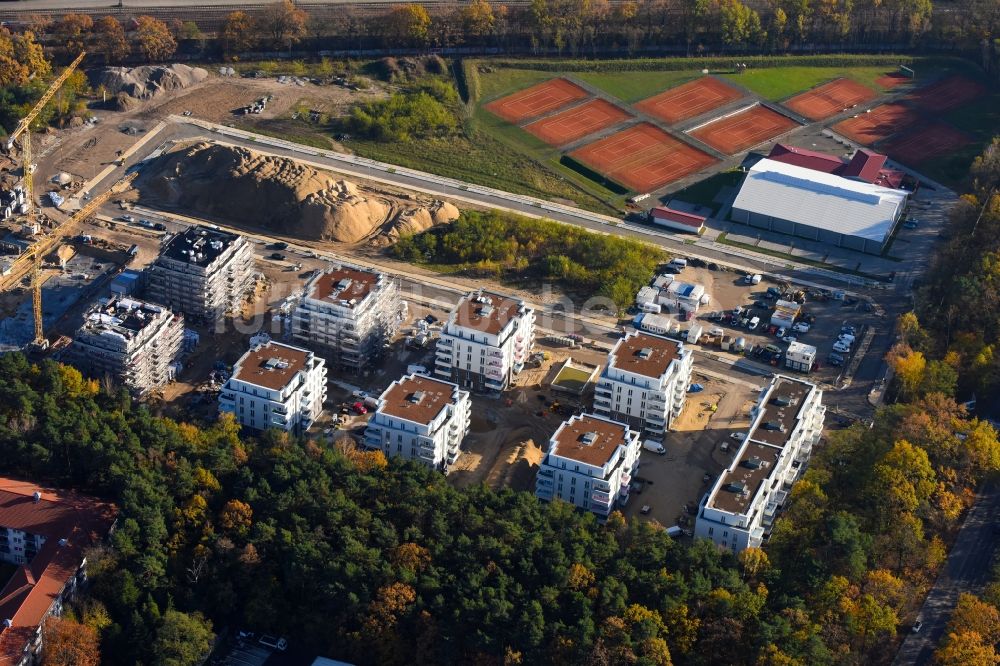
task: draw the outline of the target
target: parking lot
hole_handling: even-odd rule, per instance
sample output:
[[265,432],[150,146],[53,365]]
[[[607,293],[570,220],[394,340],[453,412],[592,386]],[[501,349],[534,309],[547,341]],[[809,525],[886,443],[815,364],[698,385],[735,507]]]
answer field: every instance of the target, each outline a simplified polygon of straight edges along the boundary
[[[749,425],[749,413],[755,403],[759,388],[749,382],[714,379],[698,375],[696,367],[694,380],[706,387],[703,392],[691,394],[672,431],[667,433],[663,443],[667,453],[660,455],[643,449],[629,504],[624,511],[626,515],[654,521],[665,527],[676,525],[686,528],[693,526],[693,516],[685,510],[686,506],[694,509],[719,473],[730,464],[741,442],[732,435],[746,432]],[[643,507],[649,507],[648,513],[642,514]]]
[[[856,353],[865,354],[864,341],[882,325],[881,309],[867,301],[854,298],[842,292],[792,289],[789,285],[763,279],[757,284],[746,284],[745,274],[688,265],[674,278],[703,286],[711,301],[699,310],[697,318],[704,328],[700,344],[703,349],[720,349],[720,336],[710,334],[715,328],[731,338],[743,337],[747,342],[743,353],[750,359],[772,367],[776,371],[800,374],[785,367],[783,356],[792,335],[795,340],[817,348],[817,364],[810,376],[813,381],[838,385]],[[802,301],[799,321],[808,324],[808,329],[782,331],[770,323],[775,304],[782,295]],[[853,329],[854,340],[849,351],[835,352],[834,347],[845,326]],[[733,315],[736,308],[742,309],[738,315]],[[840,357],[831,359],[831,351]],[[751,330],[754,318],[759,321]]]

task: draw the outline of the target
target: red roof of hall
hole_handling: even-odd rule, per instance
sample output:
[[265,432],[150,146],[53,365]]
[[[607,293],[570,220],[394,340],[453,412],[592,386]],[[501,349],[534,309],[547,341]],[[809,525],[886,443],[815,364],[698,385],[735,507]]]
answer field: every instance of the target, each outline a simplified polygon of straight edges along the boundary
[[870,183],[874,183],[877,179],[886,161],[886,156],[863,149],[859,149],[852,158],[840,175]]
[[[112,504],[71,492],[45,489],[26,482],[0,477],[0,527],[17,529],[33,535],[44,536],[45,542],[27,565],[22,565],[0,591],[0,618],[12,620],[12,627],[0,627],[0,666],[14,665],[20,661],[28,643],[32,641],[36,630],[82,562],[84,549],[107,534],[113,524],[117,510]],[[33,498],[36,491],[41,494],[38,502]]]
[[705,217],[695,214],[681,211],[667,207],[657,206],[651,209],[652,215],[657,218],[668,220],[696,228],[700,228],[706,221]]
[[773,147],[767,158],[789,164],[827,173],[836,174],[845,167],[845,162],[839,157],[819,152],[779,143]]

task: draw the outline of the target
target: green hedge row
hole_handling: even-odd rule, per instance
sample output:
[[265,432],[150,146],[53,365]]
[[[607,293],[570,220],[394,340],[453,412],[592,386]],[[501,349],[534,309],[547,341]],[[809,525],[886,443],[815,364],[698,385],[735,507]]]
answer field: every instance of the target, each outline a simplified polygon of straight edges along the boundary
[[459,61],[459,66],[455,67],[456,76],[458,89],[462,99],[467,104],[474,104],[479,101],[481,88],[477,62],[469,59]]
[[735,62],[744,62],[754,68],[793,66],[837,67],[888,66],[911,65],[915,57],[903,55],[846,54],[833,55],[785,56],[742,56],[699,58],[646,58],[611,60],[551,60],[511,59],[489,60],[491,66],[546,71],[587,72],[661,71],[703,69],[716,70],[731,69]]
[[568,155],[563,155],[560,159],[560,163],[592,181],[599,184],[618,195],[624,195],[631,191],[605,176],[593,170],[582,163],[574,159]]

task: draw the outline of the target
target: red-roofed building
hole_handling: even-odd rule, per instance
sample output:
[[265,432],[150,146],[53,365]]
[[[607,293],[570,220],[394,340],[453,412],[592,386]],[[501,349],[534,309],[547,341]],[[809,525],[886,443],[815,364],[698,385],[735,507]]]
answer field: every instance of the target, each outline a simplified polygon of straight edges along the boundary
[[812,170],[840,176],[845,178],[895,189],[899,189],[904,176],[902,172],[885,167],[886,156],[864,149],[858,149],[849,162],[837,156],[779,143],[774,146],[769,154],[768,159]]
[[691,213],[676,210],[668,207],[658,206],[651,209],[650,214],[650,221],[658,225],[663,226],[680,231],[691,233],[700,233],[704,226],[706,218],[702,216]]
[[44,489],[26,482],[0,477],[0,560],[19,567],[0,591],[0,666],[27,666],[35,663],[41,648],[41,627],[46,616],[61,614],[64,601],[72,597],[78,585],[86,580],[84,550],[107,535],[114,525],[117,510],[113,505],[71,492]]

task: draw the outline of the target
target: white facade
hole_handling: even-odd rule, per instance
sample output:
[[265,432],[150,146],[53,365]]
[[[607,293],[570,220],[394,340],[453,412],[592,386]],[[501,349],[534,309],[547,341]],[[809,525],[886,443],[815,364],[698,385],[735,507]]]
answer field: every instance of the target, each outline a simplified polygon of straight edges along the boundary
[[681,310],[697,313],[701,307],[705,292],[703,286],[673,280],[662,289],[657,299],[658,304],[669,307],[674,312]]
[[909,193],[765,158],[750,168],[731,209],[731,219],[752,226],[832,244],[869,253],[881,253],[905,208]]
[[233,374],[222,388],[219,399],[220,413],[233,413],[237,421],[245,427],[261,431],[274,428],[300,434],[306,431],[321,414],[327,391],[327,371],[324,360],[307,350],[274,342],[269,342],[252,348],[235,364]]
[[811,372],[813,364],[815,363],[817,355],[817,351],[816,347],[796,341],[788,345],[785,356],[785,366],[790,369],[797,371],[806,373]]
[[479,391],[502,391],[508,387],[515,373],[519,372],[529,357],[534,344],[535,313],[521,301],[488,292],[478,291],[466,296],[455,308],[444,325],[437,346],[434,372],[436,376]]
[[778,375],[762,392],[752,415],[750,430],[729,468],[722,473],[702,500],[695,525],[695,537],[713,540],[720,547],[736,552],[762,544],[794,483],[803,472],[812,452],[812,448],[821,438],[826,408],[822,405],[822,393],[814,384]]
[[471,406],[469,393],[459,389],[458,385],[417,374],[410,374],[393,383],[379,398],[378,406],[369,421],[365,434],[365,445],[369,448],[382,450],[387,457],[398,456],[416,461],[445,472],[459,457],[461,443],[469,431]]
[[398,328],[403,305],[399,293],[398,283],[384,274],[346,267],[339,268],[313,275],[306,286],[304,295],[292,314],[292,334],[296,342],[317,351],[333,365],[357,372],[366,368],[379,357]]
[[693,354],[682,343],[646,333],[632,332],[619,340],[608,356],[607,364],[600,377],[595,392],[594,413],[626,423],[647,434],[661,437],[681,411],[685,402],[693,366]]
[[637,469],[640,450],[640,434],[623,424],[593,415],[574,415],[562,424],[551,438],[548,451],[540,466],[536,479],[536,496],[545,502],[557,498],[594,513],[602,519],[607,517],[613,509],[628,502],[631,479]]

